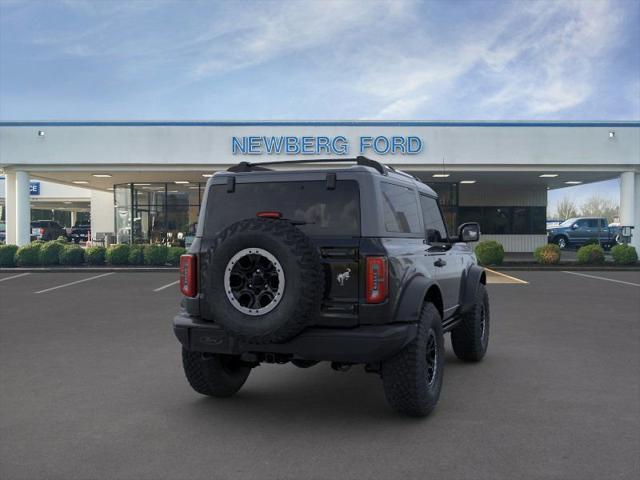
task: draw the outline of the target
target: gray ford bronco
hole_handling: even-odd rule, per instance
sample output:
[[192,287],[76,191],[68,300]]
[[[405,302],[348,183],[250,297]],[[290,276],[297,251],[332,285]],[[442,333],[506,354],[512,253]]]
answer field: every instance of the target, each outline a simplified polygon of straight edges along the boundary
[[[352,159],[308,160],[251,164],[246,161],[216,174],[207,182],[195,240],[180,262],[181,311],[174,319],[174,332],[182,346],[182,360],[187,380],[197,393],[217,397],[232,396],[242,387],[252,369],[263,363],[291,363],[303,369],[328,360],[335,370],[345,370],[356,363],[381,376],[386,397],[393,409],[411,416],[426,416],[437,405],[444,374],[444,333],[449,332],[456,357],[469,362],[481,361],[487,349],[489,333],[489,306],[485,274],[468,243],[479,240],[479,224],[463,223],[453,237],[447,231],[435,192],[415,177],[364,157]],[[292,169],[301,163],[319,162],[318,169]],[[269,167],[284,166],[286,170]]]

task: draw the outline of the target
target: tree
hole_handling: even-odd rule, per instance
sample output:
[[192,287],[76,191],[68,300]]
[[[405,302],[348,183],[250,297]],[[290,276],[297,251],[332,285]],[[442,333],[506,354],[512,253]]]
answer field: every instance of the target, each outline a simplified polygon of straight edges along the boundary
[[574,217],[578,216],[578,212],[575,204],[569,197],[565,197],[557,203],[556,212],[553,219],[564,220]]
[[614,221],[615,217],[619,217],[619,206],[613,200],[601,197],[597,194],[594,194],[583,203],[580,208],[580,214],[584,216],[603,217],[607,218],[610,223]]

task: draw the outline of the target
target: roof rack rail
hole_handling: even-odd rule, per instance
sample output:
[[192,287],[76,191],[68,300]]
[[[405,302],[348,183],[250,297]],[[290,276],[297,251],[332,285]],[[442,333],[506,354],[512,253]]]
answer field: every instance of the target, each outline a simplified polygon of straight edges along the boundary
[[377,161],[361,156],[353,158],[339,158],[317,159],[310,159],[292,160],[252,163],[243,161],[227,169],[230,172],[238,172],[267,171],[271,170],[266,166],[295,164],[310,163],[356,163],[357,165],[366,166],[373,168],[383,175],[386,175],[388,167]]

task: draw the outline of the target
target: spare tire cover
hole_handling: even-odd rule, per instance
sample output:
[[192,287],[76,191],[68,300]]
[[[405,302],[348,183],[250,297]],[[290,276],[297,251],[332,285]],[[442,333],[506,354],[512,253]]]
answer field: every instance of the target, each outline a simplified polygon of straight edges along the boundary
[[243,341],[254,343],[281,342],[291,338],[313,322],[319,313],[324,291],[324,276],[323,267],[317,249],[309,238],[294,225],[284,220],[256,218],[239,221],[220,232],[215,238],[212,246],[202,258],[201,280],[208,310],[206,317],[219,324],[231,335]]

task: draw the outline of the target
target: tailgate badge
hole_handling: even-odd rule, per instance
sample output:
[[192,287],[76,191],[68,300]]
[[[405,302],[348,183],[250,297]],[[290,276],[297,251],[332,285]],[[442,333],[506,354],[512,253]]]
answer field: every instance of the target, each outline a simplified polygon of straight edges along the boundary
[[345,281],[349,280],[350,276],[351,269],[347,268],[345,272],[341,273],[336,276],[337,282],[338,282],[340,286],[344,286]]

